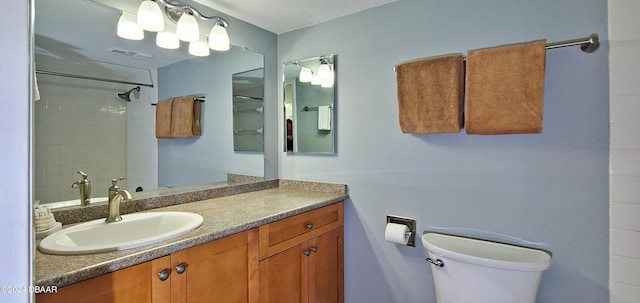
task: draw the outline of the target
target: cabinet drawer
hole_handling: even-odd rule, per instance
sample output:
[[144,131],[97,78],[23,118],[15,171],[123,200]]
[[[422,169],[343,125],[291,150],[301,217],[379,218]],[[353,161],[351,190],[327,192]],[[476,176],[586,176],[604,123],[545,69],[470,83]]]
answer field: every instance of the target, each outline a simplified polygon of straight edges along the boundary
[[333,229],[343,225],[344,220],[343,205],[343,201],[335,204],[301,214],[259,227],[260,257],[262,259],[294,246]]

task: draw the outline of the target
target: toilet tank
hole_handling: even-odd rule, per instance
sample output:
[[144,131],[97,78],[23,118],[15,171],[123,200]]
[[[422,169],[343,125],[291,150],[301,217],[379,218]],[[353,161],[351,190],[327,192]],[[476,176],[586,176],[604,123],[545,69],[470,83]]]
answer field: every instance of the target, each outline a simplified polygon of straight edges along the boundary
[[423,246],[427,249],[429,258],[434,264],[431,265],[436,293],[437,303],[534,303],[536,298],[543,271],[550,267],[551,255],[543,250],[462,237],[429,232],[422,236]]

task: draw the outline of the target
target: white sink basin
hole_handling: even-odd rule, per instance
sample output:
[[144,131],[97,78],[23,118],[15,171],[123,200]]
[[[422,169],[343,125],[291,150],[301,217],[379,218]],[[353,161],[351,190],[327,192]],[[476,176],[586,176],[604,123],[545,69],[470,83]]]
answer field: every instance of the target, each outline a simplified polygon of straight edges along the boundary
[[79,224],[54,233],[40,241],[39,248],[41,252],[50,254],[69,255],[99,253],[133,248],[155,243],[183,235],[196,229],[202,224],[203,218],[199,214],[184,212],[151,212],[147,213],[135,213],[122,216],[122,221],[111,223],[105,223],[105,218]]

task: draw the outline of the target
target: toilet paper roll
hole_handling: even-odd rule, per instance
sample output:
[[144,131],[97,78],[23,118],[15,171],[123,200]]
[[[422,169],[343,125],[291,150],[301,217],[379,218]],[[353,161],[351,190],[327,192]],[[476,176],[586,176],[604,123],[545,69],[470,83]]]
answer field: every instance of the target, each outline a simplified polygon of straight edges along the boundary
[[385,231],[385,240],[389,242],[398,244],[407,245],[410,237],[409,228],[407,225],[394,223],[387,223]]

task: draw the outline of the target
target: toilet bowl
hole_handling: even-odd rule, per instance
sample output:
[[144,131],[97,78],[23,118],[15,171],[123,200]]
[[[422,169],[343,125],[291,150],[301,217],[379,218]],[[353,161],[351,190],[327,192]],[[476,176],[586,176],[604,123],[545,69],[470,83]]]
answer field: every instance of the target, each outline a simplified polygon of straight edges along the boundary
[[546,252],[541,250],[457,236],[429,232],[422,235],[422,243],[427,250],[433,274],[437,303],[535,303],[542,272],[550,266],[551,256]]

